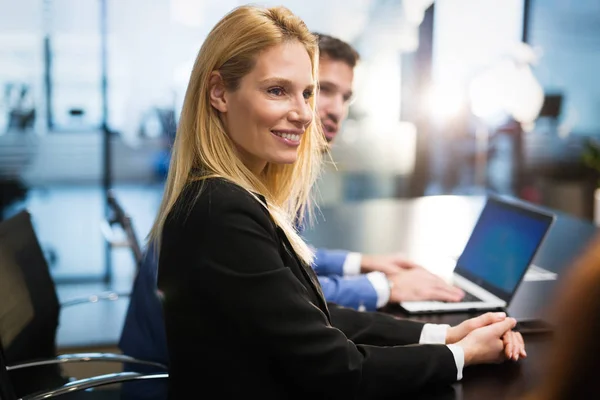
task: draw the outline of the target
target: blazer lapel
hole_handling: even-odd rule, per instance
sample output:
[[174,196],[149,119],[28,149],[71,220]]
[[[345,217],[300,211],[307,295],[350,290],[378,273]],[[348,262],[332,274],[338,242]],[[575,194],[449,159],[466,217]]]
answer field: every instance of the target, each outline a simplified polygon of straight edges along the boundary
[[328,320],[330,320],[329,312],[326,301],[317,277],[314,271],[310,266],[306,266],[304,262],[300,260],[296,253],[292,250],[292,246],[287,237],[281,228],[277,226],[277,232],[283,243],[285,251],[291,256],[298,265],[304,277],[311,287],[311,288],[315,293],[319,303],[319,307],[324,311],[327,316]]
[[[329,312],[326,301],[317,277],[312,267],[306,265],[299,258],[293,249],[284,231],[272,221],[274,226],[281,242],[282,242],[284,249],[293,259],[297,263],[299,268],[305,279],[309,284],[314,292],[318,300],[318,305],[326,315],[330,324],[331,322]],[[261,194],[255,193],[262,203],[268,208],[268,205],[265,197]]]

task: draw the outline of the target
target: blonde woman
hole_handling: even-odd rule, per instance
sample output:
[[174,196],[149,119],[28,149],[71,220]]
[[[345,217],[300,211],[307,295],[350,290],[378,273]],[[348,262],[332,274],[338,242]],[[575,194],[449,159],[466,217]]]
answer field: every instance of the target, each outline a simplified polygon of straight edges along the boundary
[[308,212],[310,189],[318,173],[325,139],[314,113],[318,55],[317,41],[300,19],[283,7],[264,9],[245,5],[230,12],[211,30],[196,59],[182,111],[162,205],[150,237],[159,249],[158,285],[164,296],[164,312],[169,354],[169,398],[180,399],[200,391],[216,392],[218,398],[244,398],[259,394],[262,399],[317,398],[376,398],[460,380],[463,366],[472,363],[499,362],[519,350],[516,341],[507,340],[515,321],[502,314],[488,314],[451,328],[394,319],[383,314],[359,312],[326,304],[311,265],[314,256],[294,228],[295,217]]

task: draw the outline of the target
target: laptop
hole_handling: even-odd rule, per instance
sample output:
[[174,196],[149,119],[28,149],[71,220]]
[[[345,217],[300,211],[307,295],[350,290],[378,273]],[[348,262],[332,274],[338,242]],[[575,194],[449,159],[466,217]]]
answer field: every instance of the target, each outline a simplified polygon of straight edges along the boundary
[[401,302],[400,306],[410,314],[440,312],[469,311],[504,309],[508,307],[543,241],[555,219],[554,214],[544,212],[523,203],[495,196],[488,196],[475,226],[463,251],[456,261],[453,276],[453,284],[465,291],[465,296],[461,302],[424,301],[413,301]]
[[516,329],[522,333],[548,333],[553,331],[556,325],[556,316],[553,310],[555,295],[558,286],[557,280],[531,281],[524,280],[506,310],[507,314],[511,317],[516,319],[517,323]]

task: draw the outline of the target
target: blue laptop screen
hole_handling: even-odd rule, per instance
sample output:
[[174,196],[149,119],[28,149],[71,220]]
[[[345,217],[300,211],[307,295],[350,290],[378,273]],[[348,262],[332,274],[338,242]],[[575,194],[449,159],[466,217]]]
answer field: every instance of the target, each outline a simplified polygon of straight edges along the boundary
[[518,286],[553,220],[553,216],[489,198],[484,208],[466,246],[457,263],[457,271],[472,280],[501,297],[511,296]]

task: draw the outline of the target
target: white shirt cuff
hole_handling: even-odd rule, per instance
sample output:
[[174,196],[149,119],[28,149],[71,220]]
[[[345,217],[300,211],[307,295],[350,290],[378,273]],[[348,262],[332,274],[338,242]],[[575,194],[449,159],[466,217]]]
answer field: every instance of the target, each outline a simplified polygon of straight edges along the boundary
[[343,264],[343,275],[346,276],[359,275],[361,270],[362,254],[360,253],[351,252],[347,254],[347,255],[345,260]]
[[[445,344],[446,340],[447,331],[450,327],[450,325],[442,324],[430,324],[428,323],[423,326],[419,341],[420,344]],[[457,381],[461,380],[463,375],[464,361],[464,350],[459,346],[455,344],[446,345],[452,353],[454,358],[457,370]]]
[[447,331],[450,327],[450,325],[442,324],[434,324],[426,323],[423,327],[419,340],[419,344],[445,344],[446,342]]
[[457,381],[461,380],[463,376],[464,360],[464,351],[462,347],[458,345],[454,344],[449,344],[451,345],[447,345],[447,346],[452,353],[453,354],[457,370]]
[[376,307],[380,308],[384,306],[388,303],[390,296],[390,287],[389,282],[386,276],[383,272],[375,271],[366,274],[366,275],[377,294],[377,302]]

